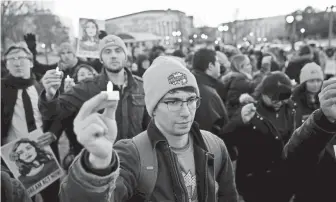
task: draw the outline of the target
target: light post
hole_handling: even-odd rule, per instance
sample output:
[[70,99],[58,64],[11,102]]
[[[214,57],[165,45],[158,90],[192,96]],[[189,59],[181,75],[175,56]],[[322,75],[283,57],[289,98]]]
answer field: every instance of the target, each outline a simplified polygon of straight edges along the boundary
[[291,39],[292,49],[295,50],[296,31],[297,22],[302,21],[303,17],[301,14],[301,12],[297,12],[293,15],[290,15],[286,17],[286,21],[288,24],[292,24],[292,32],[291,36],[292,40]]
[[306,28],[301,28],[300,31],[302,38],[303,41],[304,39],[304,34],[306,30],[304,29]]
[[331,41],[333,37],[333,22],[334,18],[333,14],[334,10],[336,7],[336,5],[333,5],[329,7],[328,6],[326,10],[329,14],[329,27],[328,40],[328,44],[330,48],[331,46]]
[[220,31],[222,39],[223,39],[223,42],[225,42],[224,32],[227,32],[229,30],[229,26],[227,25],[220,25],[218,28],[219,32]]

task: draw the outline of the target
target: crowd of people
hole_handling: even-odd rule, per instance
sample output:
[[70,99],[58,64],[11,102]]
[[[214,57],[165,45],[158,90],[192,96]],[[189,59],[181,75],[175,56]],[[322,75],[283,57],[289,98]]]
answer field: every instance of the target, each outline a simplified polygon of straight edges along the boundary
[[[177,201],[278,202],[336,202],[335,187],[336,169],[336,49],[331,47],[324,49],[312,44],[306,44],[297,51],[289,53],[280,49],[265,46],[261,49],[226,47],[177,49],[171,54],[167,54],[164,47],[156,46],[147,51],[139,51],[136,46],[130,54],[122,38],[101,31],[99,35],[99,59],[78,58],[72,44],[65,42],[58,47],[59,63],[51,65],[42,64],[36,60],[36,38],[31,34],[24,36],[24,42],[10,46],[3,56],[1,66],[1,146],[19,138],[28,138],[30,132],[40,128],[44,133],[39,142],[40,146],[50,145],[57,159],[66,172],[65,178],[55,182],[33,197],[28,196],[23,185],[15,178],[3,161],[1,167],[2,201],[25,202],[42,200],[46,202],[101,201]],[[60,159],[58,141],[63,133],[68,138],[70,150],[64,159]],[[110,98],[107,88],[109,82],[113,83],[113,91],[119,91],[119,99]]]

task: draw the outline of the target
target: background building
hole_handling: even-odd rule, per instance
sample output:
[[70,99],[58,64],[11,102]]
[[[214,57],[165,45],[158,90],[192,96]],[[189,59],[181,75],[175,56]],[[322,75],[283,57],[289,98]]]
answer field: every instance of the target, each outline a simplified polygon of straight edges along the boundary
[[167,9],[169,10],[149,10],[118,17],[109,19],[106,20],[106,30],[108,34],[127,35],[127,34],[136,35],[136,33],[142,33],[134,38],[131,45],[134,46],[138,46],[146,42],[142,39],[138,37],[147,36],[145,37],[151,36],[154,38],[159,37],[159,40],[153,40],[159,43],[165,45],[171,45],[177,43],[182,43],[188,41],[188,37],[191,33],[193,28],[193,16],[188,16],[183,12],[176,10]]

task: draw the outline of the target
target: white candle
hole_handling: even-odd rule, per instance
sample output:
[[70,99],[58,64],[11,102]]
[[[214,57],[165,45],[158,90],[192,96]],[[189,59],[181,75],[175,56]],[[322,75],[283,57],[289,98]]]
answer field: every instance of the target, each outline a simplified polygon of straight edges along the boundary
[[108,94],[108,100],[117,100],[121,99],[119,97],[119,91],[113,91],[113,85],[111,81],[109,81],[107,85],[107,89],[106,93]]
[[56,73],[57,75],[61,75],[61,72],[59,71],[59,67],[56,67]]
[[67,82],[71,82],[71,79],[69,75],[68,74],[65,80]]

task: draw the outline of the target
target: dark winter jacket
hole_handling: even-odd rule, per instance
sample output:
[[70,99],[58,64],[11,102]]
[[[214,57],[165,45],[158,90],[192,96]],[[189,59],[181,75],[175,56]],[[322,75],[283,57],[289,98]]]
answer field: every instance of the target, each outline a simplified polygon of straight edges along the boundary
[[32,202],[32,200],[29,196],[26,190],[20,181],[19,181],[12,176],[9,170],[3,167],[1,167],[1,201],[6,202]]
[[228,116],[227,111],[222,100],[219,95],[215,89],[219,82],[215,79],[207,75],[203,72],[198,71],[194,69],[193,74],[195,75],[198,85],[200,93],[201,98],[201,102],[200,107],[196,110],[195,120],[199,125],[200,129],[204,130],[211,131],[217,135],[223,126],[228,123]]
[[289,164],[291,173],[291,181],[289,181],[287,185],[291,185],[294,190],[295,196],[294,202],[332,202],[336,201],[335,183],[336,181],[336,152],[333,148],[336,144],[336,123],[330,123],[320,110],[316,110],[307,120],[292,136],[290,140],[284,149],[287,163]]
[[298,127],[316,110],[320,108],[319,98],[317,93],[314,99],[315,100],[310,100],[310,99],[306,90],[306,83],[303,83],[296,87],[293,91],[291,98],[294,102],[297,108],[297,115],[299,120],[301,120],[301,123],[299,123]]
[[[71,168],[61,187],[60,195],[62,202],[70,202],[74,201],[89,202],[93,201],[106,202],[116,201],[121,202],[126,201],[135,194],[137,193],[140,167],[139,154],[132,139],[118,141],[114,146],[114,155],[110,167],[105,170],[100,170],[98,175],[98,171],[89,167],[88,154],[86,150],[78,156]],[[220,145],[222,152],[223,163],[217,178],[214,175],[214,156],[208,152],[207,148],[201,133],[197,125],[193,125],[190,132],[194,141],[194,150],[197,185],[198,201],[207,202],[215,202],[218,195],[218,201],[233,202],[238,202],[238,196],[235,186],[232,165],[227,152],[224,142],[214,135],[212,135]],[[176,154],[170,148],[166,139],[152,121],[147,130],[148,135],[153,146],[157,153],[158,166],[157,181],[149,201],[159,202],[164,201],[188,202],[188,192],[183,180]],[[218,182],[218,194],[215,187]],[[104,172],[108,172],[103,175],[100,175]]]
[[298,58],[297,60],[291,61],[289,63],[285,71],[285,72],[289,77],[291,79],[296,79],[294,80],[298,83],[300,83],[300,81],[299,79],[301,70],[304,66],[304,65],[308,63],[312,62],[314,61],[308,58],[301,58],[303,59]]
[[251,198],[251,194],[257,197],[259,201],[276,201],[274,195],[287,196],[281,193],[281,186],[285,186],[284,182],[285,166],[283,162],[283,149],[295,128],[296,128],[295,109],[292,103],[285,103],[277,113],[263,105],[261,101],[256,105],[257,111],[256,115],[251,119],[249,123],[244,124],[241,115],[241,109],[238,110],[229,123],[224,128],[220,136],[229,148],[233,146],[237,146],[238,152],[236,175],[237,190],[245,197]]
[[[127,76],[128,84],[121,94],[116,113],[116,118],[118,129],[118,135],[117,140],[122,139],[131,138],[138,134],[146,129],[150,119],[145,108],[143,84],[141,78],[132,75],[130,71],[126,68],[125,69]],[[108,81],[109,80],[104,70],[100,75],[92,79],[85,80],[75,86],[69,91],[61,95],[56,94],[54,100],[47,101],[45,97],[45,89],[41,94],[39,101],[39,108],[44,119],[49,120],[64,120],[69,117],[75,117],[83,103],[98,94],[102,91],[106,91]],[[116,85],[113,89],[119,89]]]
[[240,94],[241,95],[245,93],[252,94],[257,84],[253,81],[247,78],[247,76],[242,73],[233,72],[231,77],[228,82],[228,90],[226,103],[227,111],[228,109],[229,119],[241,106],[241,105],[239,101]]

